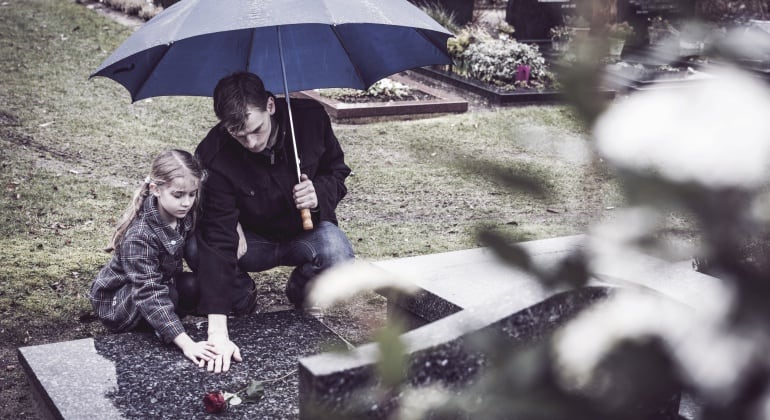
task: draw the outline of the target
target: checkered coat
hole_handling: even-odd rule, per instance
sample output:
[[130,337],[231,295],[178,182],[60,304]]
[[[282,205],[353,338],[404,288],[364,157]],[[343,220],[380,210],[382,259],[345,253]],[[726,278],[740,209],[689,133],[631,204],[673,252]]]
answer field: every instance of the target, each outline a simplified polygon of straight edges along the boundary
[[174,309],[174,304],[170,296],[170,289],[175,275],[182,272],[182,261],[184,242],[192,227],[192,219],[189,215],[179,223],[176,230],[163,222],[157,208],[157,198],[151,195],[145,199],[142,209],[126,231],[123,241],[117,248],[109,263],[102,268],[93,282],[90,292],[90,299],[96,314],[108,328],[116,332],[128,331],[135,328],[143,318],[152,326],[164,342],[170,342],[178,335],[185,331]]

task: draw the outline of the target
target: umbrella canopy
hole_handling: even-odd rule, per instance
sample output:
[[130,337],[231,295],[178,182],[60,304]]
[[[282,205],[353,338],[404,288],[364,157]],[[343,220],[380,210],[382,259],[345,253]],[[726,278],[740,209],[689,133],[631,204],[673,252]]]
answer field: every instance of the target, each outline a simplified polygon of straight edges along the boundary
[[364,89],[386,76],[408,69],[434,64],[449,64],[451,60],[446,50],[446,41],[452,34],[407,0],[183,0],[165,10],[149,21],[128,38],[91,76],[104,76],[117,81],[129,91],[133,101],[156,96],[180,95],[211,96],[216,84],[221,78],[238,71],[248,71],[261,76],[267,89],[274,92],[341,87]]

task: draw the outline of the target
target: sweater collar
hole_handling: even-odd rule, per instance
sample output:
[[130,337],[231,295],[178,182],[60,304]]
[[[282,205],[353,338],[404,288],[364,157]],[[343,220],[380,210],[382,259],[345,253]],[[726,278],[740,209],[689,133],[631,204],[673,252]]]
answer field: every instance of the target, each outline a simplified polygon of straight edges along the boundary
[[147,224],[153,231],[161,241],[163,245],[170,254],[174,255],[184,246],[184,239],[192,228],[192,216],[189,212],[183,219],[179,220],[177,229],[173,228],[168,224],[162,220],[158,207],[157,197],[150,195],[144,200],[142,211],[142,216]]

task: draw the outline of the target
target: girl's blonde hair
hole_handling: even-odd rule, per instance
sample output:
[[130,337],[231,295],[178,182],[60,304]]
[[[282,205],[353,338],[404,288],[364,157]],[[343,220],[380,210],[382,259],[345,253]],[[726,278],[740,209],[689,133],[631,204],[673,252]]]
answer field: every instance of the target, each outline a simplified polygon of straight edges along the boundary
[[[158,186],[171,182],[173,179],[190,175],[196,178],[202,182],[204,173],[198,161],[188,151],[173,149],[162,153],[154,159],[149,175],[144,182],[134,193],[132,201],[127,207],[117,225],[109,246],[104,251],[111,252],[118,248],[122,243],[126,231],[141,210],[144,202],[150,193],[150,184],[153,183]],[[197,217],[198,205],[200,201],[201,190],[200,187],[190,213],[194,224]]]

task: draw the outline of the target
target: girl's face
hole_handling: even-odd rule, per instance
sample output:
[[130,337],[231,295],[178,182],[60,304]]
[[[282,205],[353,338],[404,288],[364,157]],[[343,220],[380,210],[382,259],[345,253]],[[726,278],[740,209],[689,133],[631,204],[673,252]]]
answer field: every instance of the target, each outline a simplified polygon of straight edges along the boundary
[[150,184],[150,188],[153,195],[157,197],[158,201],[159,212],[163,221],[174,226],[177,220],[185,217],[194,206],[198,194],[199,184],[199,179],[191,175],[185,175],[187,176],[174,178],[169,182],[159,186],[153,183]]

